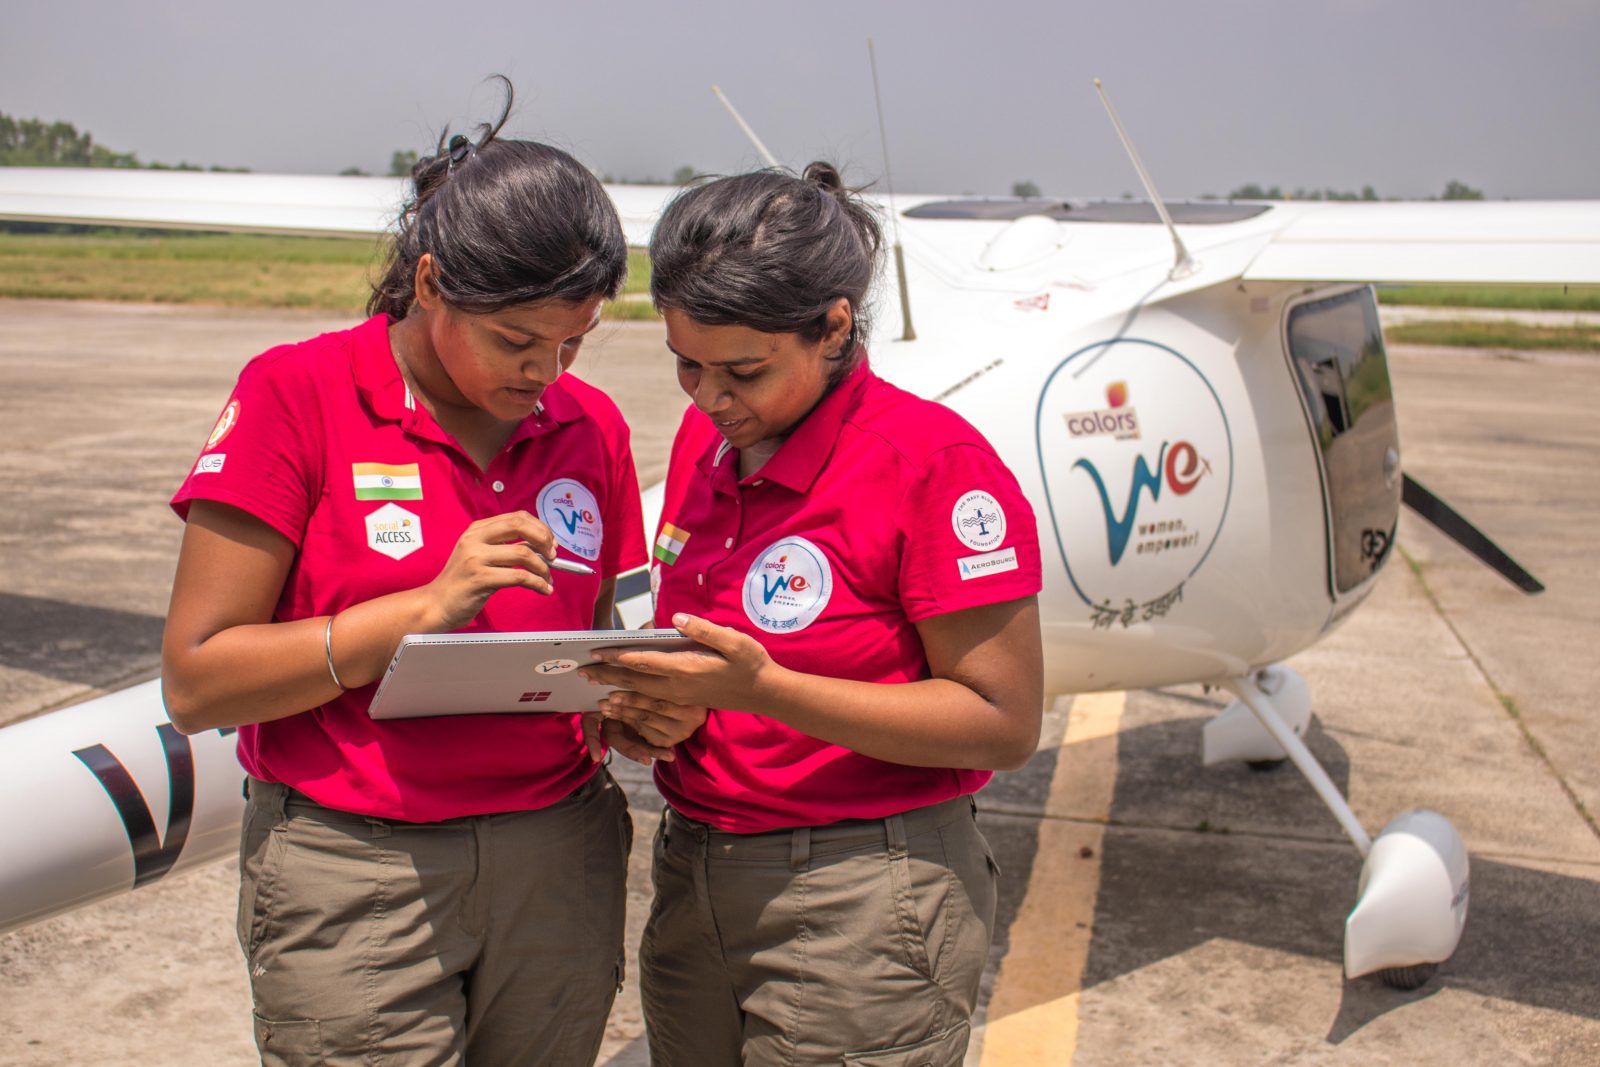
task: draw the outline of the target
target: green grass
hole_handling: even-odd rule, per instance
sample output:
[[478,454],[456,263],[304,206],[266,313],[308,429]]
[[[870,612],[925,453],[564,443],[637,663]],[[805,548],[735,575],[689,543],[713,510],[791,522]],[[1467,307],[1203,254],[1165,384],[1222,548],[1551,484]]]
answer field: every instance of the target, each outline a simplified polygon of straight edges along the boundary
[[1534,326],[1511,322],[1475,321],[1439,321],[1403,324],[1384,330],[1389,342],[1464,347],[1490,347],[1523,350],[1541,349],[1575,351],[1600,351],[1600,327],[1586,326]]
[[[304,308],[359,312],[365,307],[371,280],[382,267],[384,243],[378,239],[310,238],[256,235],[103,230],[85,233],[0,233],[0,297],[100,300],[237,307]],[[648,293],[649,257],[641,250],[630,250],[627,293]],[[608,304],[606,318],[647,319],[656,317],[647,301]]]
[[111,231],[87,234],[0,234],[0,296],[218,305],[236,307],[292,307],[359,311],[366,303],[369,275],[380,268],[381,247],[376,241],[196,233],[130,234]]
[[639,293],[648,293],[650,284],[651,267],[648,253],[641,249],[630,249],[628,255],[628,275],[624,289],[624,294]]
[[1376,290],[1380,304],[1422,306],[1504,308],[1544,310],[1600,311],[1600,287],[1554,286],[1421,285],[1417,286],[1385,286]]

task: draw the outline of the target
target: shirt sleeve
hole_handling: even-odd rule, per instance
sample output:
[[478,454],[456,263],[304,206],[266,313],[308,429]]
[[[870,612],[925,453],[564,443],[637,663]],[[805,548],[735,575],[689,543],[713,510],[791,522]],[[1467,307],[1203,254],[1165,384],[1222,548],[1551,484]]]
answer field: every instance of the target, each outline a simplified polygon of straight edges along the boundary
[[899,580],[901,602],[912,623],[931,616],[1032,596],[1041,589],[1041,563],[1035,515],[1012,474],[992,451],[977,444],[957,443],[936,451],[905,489],[898,512],[899,534],[902,547]]
[[605,536],[602,547],[601,568],[602,577],[609,578],[644,565],[647,561],[645,548],[641,499],[628,431],[625,425],[619,425],[611,460],[612,468],[604,522]]
[[299,548],[311,512],[322,488],[325,449],[318,405],[309,383],[297,383],[282,362],[263,356],[247,364],[197,461],[171,501],[172,508],[186,521],[192,501],[205,500],[231,505],[268,524]]

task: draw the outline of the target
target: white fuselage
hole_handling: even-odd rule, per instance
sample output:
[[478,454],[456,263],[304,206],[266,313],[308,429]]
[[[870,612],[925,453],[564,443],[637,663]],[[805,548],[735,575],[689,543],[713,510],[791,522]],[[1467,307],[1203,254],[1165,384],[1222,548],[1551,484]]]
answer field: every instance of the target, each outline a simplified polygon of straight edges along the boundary
[[[1013,222],[954,219],[902,219],[917,340],[904,341],[893,277],[880,293],[872,359],[880,374],[917,393],[940,399],[977,425],[1015,472],[1035,509],[1045,563],[1041,603],[1048,691],[1063,693],[1215,680],[1287,657],[1312,643],[1366,593],[1387,552],[1375,551],[1336,597],[1330,562],[1333,520],[1315,424],[1286,340],[1290,312],[1333,295],[1350,294],[1333,318],[1355,319],[1371,295],[1351,285],[1242,281],[1239,274],[1270,234],[1270,212],[1258,219],[1185,231],[1200,271],[1178,282],[1168,281],[1172,243],[1159,225],[1057,222],[1034,215]],[[1381,449],[1356,467],[1376,507],[1368,507],[1369,541],[1387,546],[1398,507],[1398,463],[1385,468]],[[1370,421],[1394,423],[1383,369],[1384,409],[1366,408]]]

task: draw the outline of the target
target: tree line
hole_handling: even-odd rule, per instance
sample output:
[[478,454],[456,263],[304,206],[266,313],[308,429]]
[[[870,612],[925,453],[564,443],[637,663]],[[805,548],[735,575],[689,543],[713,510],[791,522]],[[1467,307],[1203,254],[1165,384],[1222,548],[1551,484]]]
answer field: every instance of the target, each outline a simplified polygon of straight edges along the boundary
[[195,171],[201,170],[243,172],[249,168],[206,167],[186,162],[171,164],[157,162],[143,163],[131,152],[117,152],[95,142],[89,131],[79,132],[73,124],[64,121],[46,122],[36,118],[22,119],[0,112],[0,165],[16,166],[87,167]]
[[[1365,185],[1357,192],[1329,189],[1313,189],[1297,188],[1287,194],[1277,185],[1265,188],[1254,182],[1236,187],[1224,197],[1209,193],[1203,194],[1198,199],[1207,201],[1226,200],[1368,201],[1375,202],[1383,199],[1402,200],[1398,197],[1381,198],[1372,185]],[[1461,201],[1471,200],[1480,201],[1486,199],[1483,192],[1458,180],[1450,180],[1441,195],[1428,197],[1427,200]],[[1041,194],[1038,186],[1029,179],[1012,183],[1012,196],[1025,199],[1039,198]],[[1122,199],[1132,199],[1132,194],[1124,193]]]

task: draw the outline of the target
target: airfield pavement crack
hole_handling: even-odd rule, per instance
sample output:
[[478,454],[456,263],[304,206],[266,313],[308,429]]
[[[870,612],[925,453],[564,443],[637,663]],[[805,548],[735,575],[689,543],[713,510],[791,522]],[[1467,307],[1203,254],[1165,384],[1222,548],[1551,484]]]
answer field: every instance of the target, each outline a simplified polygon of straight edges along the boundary
[[1482,660],[1450,617],[1429,585],[1420,564],[1397,543],[1396,548],[1417,580],[1426,598],[1460,645],[1496,698],[1502,709],[1521,734],[1531,750],[1545,766],[1567,796],[1574,809],[1596,838],[1600,841],[1600,825],[1589,811],[1581,798],[1560,772],[1521,714],[1514,697],[1504,691],[1490,673]]
[[1113,830],[1167,834],[1219,836],[1253,840],[1265,840],[1305,846],[1326,846],[1349,849],[1349,840],[1343,836],[1302,834],[1284,830],[1247,830],[1203,824],[1198,826],[1177,826],[1169,824],[1119,819],[1092,818],[1051,812],[1043,812],[1015,805],[999,803],[980,803],[979,810],[981,816],[1102,827]]

